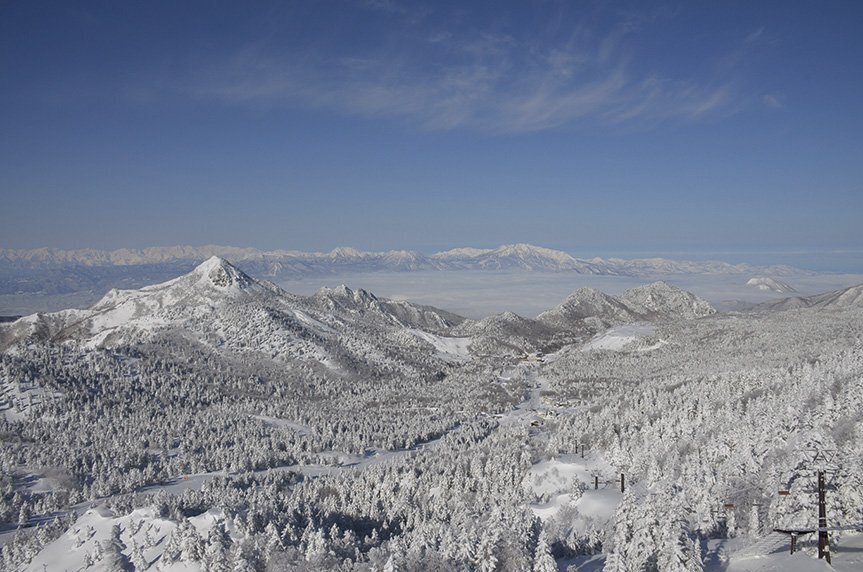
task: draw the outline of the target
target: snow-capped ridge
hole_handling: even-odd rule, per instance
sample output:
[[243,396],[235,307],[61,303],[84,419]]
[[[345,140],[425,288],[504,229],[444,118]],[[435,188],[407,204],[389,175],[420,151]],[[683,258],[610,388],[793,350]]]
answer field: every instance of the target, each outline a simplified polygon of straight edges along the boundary
[[[681,261],[656,258],[626,260],[618,258],[577,258],[564,251],[523,243],[513,243],[491,248],[460,247],[428,255],[409,250],[365,251],[348,246],[337,247],[327,252],[310,252],[282,249],[268,251],[219,245],[160,247],[106,251],[90,249],[75,250],[39,249],[28,250],[0,249],[0,278],[8,277],[7,293],[16,293],[19,289],[50,288],[57,285],[54,269],[75,269],[68,279],[80,290],[91,290],[93,280],[108,280],[110,286],[117,272],[104,273],[106,268],[129,267],[124,272],[127,278],[155,274],[167,277],[185,269],[190,269],[201,260],[214,256],[229,260],[254,276],[298,276],[350,271],[394,271],[405,272],[439,270],[562,272],[597,275],[655,276],[659,274],[700,274],[793,276],[812,273],[785,266],[760,267],[716,261]],[[30,276],[24,282],[19,277],[22,269],[41,275],[36,284]]]
[[423,328],[433,332],[442,331],[461,323],[466,320],[461,316],[433,307],[402,301],[379,298],[373,293],[361,288],[353,290],[346,285],[342,284],[336,288],[323,287],[307,298],[310,303],[321,310],[338,313],[345,312],[349,314],[362,316],[364,321],[409,327]]
[[231,287],[242,289],[246,288],[254,284],[255,280],[250,277],[223,258],[216,256],[212,256],[197,266],[191,273],[209,281],[212,286],[223,289]]
[[755,306],[755,311],[780,311],[807,308],[830,309],[842,309],[863,307],[863,284],[862,284],[835,291],[806,297],[796,296],[773,302],[768,302]]
[[708,302],[689,292],[676,287],[664,281],[658,281],[653,283],[627,290],[620,298],[624,304],[648,317],[691,319],[707,316],[717,312]]
[[329,254],[330,257],[336,259],[340,258],[345,259],[357,258],[361,258],[369,254],[365,252],[352,247],[335,247]]
[[474,258],[478,256],[492,252],[494,249],[484,249],[468,247],[463,247],[459,248],[456,248],[436,253],[432,255],[432,258],[437,259],[450,259],[454,258],[459,259],[470,258]]
[[659,281],[627,290],[622,296],[612,296],[593,288],[582,288],[572,293],[558,306],[540,314],[537,319],[542,322],[553,326],[568,329],[586,327],[594,329],[649,320],[682,319],[692,319],[715,314],[715,310],[707,301],[663,281]]
[[529,271],[571,271],[588,274],[614,273],[603,268],[598,267],[586,261],[577,259],[565,252],[524,243],[505,244],[493,249],[457,248],[432,255],[431,259],[446,264],[445,268],[495,270],[515,269]]
[[579,321],[594,318],[608,325],[637,321],[641,317],[620,300],[594,288],[580,288],[571,294],[558,306],[544,312],[536,318],[540,321],[560,327],[569,327]]
[[327,299],[331,301],[337,300],[341,303],[350,302],[364,306],[370,306],[378,301],[378,298],[372,293],[360,288],[353,290],[343,283],[335,288],[322,287],[312,296],[321,300]]
[[[12,327],[0,327],[0,349],[27,341],[49,341],[93,348],[109,348],[173,337],[185,338],[228,351],[252,351],[306,361],[336,369],[347,356],[365,346],[388,347],[388,337],[400,331],[415,329],[434,334],[446,334],[448,329],[464,321],[462,317],[433,307],[382,299],[363,289],[354,290],[343,284],[335,288],[323,288],[312,296],[295,296],[268,282],[253,279],[224,259],[214,256],[197,265],[192,271],[172,280],[134,290],[113,289],[91,308],[84,310],[65,310],[20,320]],[[351,339],[350,347],[341,347],[341,339]]]
[[746,285],[750,286],[762,291],[770,291],[778,293],[793,293],[797,291],[787,283],[768,277],[753,277],[747,281]]

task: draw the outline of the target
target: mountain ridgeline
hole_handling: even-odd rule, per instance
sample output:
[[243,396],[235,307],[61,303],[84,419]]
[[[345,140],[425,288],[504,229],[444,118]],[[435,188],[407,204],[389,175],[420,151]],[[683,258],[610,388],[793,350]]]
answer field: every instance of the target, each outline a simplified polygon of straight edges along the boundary
[[750,274],[762,267],[767,274],[782,275],[800,274],[801,270],[782,265],[763,267],[714,261],[678,261],[659,258],[625,260],[618,258],[577,258],[563,251],[527,244],[519,243],[490,248],[457,248],[429,255],[407,250],[393,250],[382,252],[368,252],[349,247],[338,247],[329,252],[306,252],[291,250],[262,251],[257,249],[212,245],[198,247],[184,246],[105,251],[92,249],[75,250],[39,249],[26,250],[0,249],[0,270],[32,271],[63,268],[156,267],[160,266],[177,267],[214,256],[230,259],[238,266],[255,275],[277,276],[352,271],[481,270],[497,270],[518,269],[534,271],[569,271],[586,274],[629,275],[635,276],[650,273],[705,273]]
[[[385,346],[396,345],[405,332],[419,331],[436,336],[466,338],[484,354],[500,352],[521,353],[550,349],[594,334],[605,328],[625,323],[702,318],[716,312],[706,301],[662,281],[632,289],[617,298],[592,289],[579,289],[559,306],[531,319],[507,312],[480,320],[471,320],[434,307],[379,298],[363,289],[353,290],[344,285],[337,288],[323,288],[311,296],[300,296],[288,293],[269,281],[254,279],[224,259],[212,257],[184,276],[136,290],[112,290],[87,310],[70,310],[24,317],[0,331],[0,350],[26,337],[43,341],[75,341],[96,347],[109,347],[144,342],[170,334],[182,335],[216,347],[253,347],[280,359],[307,359],[335,364],[359,347],[370,347],[382,353]],[[413,345],[429,343],[427,335],[413,338]]]
[[181,246],[107,251],[89,249],[79,250],[34,249],[28,250],[0,249],[0,294],[62,294],[86,291],[106,291],[112,287],[135,288],[172,278],[192,270],[199,261],[214,256],[228,259],[249,274],[276,280],[305,276],[363,272],[478,271],[487,272],[566,272],[575,274],[642,277],[673,274],[750,275],[796,276],[809,274],[802,270],[782,265],[764,267],[715,261],[681,261],[658,258],[624,260],[619,258],[578,258],[562,251],[526,244],[512,244],[489,249],[458,248],[429,255],[407,250],[392,250],[384,252],[369,252],[347,247],[336,248],[329,252],[306,252],[290,250],[263,251],[255,249],[213,245],[198,247]]
[[[863,503],[863,366],[861,286],[724,315],[696,296],[664,282],[653,282],[613,296],[585,287],[534,319],[505,312],[474,321],[430,306],[383,298],[344,285],[299,297],[214,255],[178,277],[136,289],[112,289],[90,308],[29,315],[0,326],[0,525],[8,542],[0,550],[3,570],[108,569],[234,570],[552,570],[567,563],[599,562],[607,570],[702,571],[707,562],[720,562],[722,542],[733,535],[758,544],[775,527],[813,527],[811,450],[831,451],[839,487],[830,495],[829,523],[853,527]],[[448,257],[479,259],[488,253],[463,249]],[[626,475],[627,492],[616,490],[620,474]]]
[[[404,333],[418,331],[445,338],[469,339],[468,347],[480,355],[503,353],[517,355],[537,351],[548,351],[582,340],[612,327],[626,324],[699,319],[717,313],[705,299],[661,281],[630,289],[616,297],[592,288],[579,288],[558,305],[533,319],[506,312],[475,321],[435,307],[380,298],[362,289],[323,288],[309,297],[290,294],[271,282],[253,278],[224,259],[213,256],[179,278],[134,290],[113,289],[88,310],[73,309],[24,317],[0,329],[0,350],[26,338],[48,341],[76,341],[93,346],[108,347],[163,337],[171,332],[219,346],[249,346],[282,359],[316,360],[328,355],[328,364],[354,352],[348,348],[404,343]],[[812,297],[794,297],[757,306],[754,311],[775,311],[811,307],[826,307],[861,304],[860,286]],[[409,336],[412,345],[434,344],[422,336]]]

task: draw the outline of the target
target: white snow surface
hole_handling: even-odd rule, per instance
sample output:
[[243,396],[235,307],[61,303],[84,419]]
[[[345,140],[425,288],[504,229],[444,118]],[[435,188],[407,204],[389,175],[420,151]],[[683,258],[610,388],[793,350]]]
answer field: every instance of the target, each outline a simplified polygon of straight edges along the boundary
[[308,426],[287,420],[278,418],[261,415],[253,415],[252,417],[261,421],[271,426],[287,429],[296,433],[299,435],[310,435],[313,431]]
[[[529,507],[537,517],[544,521],[556,516],[565,508],[573,507],[576,511],[567,518],[573,518],[572,526],[581,532],[585,532],[589,526],[602,526],[612,517],[622,496],[617,487],[614,472],[604,459],[590,455],[586,459],[574,454],[567,454],[537,463],[530,468],[521,485],[540,502],[530,503]],[[595,476],[599,477],[599,489],[595,489]]]
[[408,331],[413,335],[422,340],[431,344],[441,356],[447,357],[466,358],[470,358],[469,346],[473,339],[469,337],[449,337],[432,334],[419,329],[409,328]]
[[741,547],[738,539],[726,540],[716,540],[708,542],[708,556],[705,560],[705,572],[815,572],[820,571],[859,572],[863,569],[863,534],[851,534],[844,537],[837,543],[831,543],[831,565],[817,558],[817,551],[812,545],[791,555],[788,537],[783,534],[773,533]]
[[201,260],[213,256],[219,256],[269,272],[273,275],[283,273],[302,274],[310,270],[347,266],[356,263],[363,266],[374,265],[375,270],[401,268],[420,269],[493,268],[509,266],[538,270],[573,270],[587,274],[632,275],[659,274],[749,274],[760,272],[786,276],[810,274],[805,271],[782,265],[765,267],[716,261],[684,261],[659,258],[625,260],[618,258],[576,258],[567,252],[521,243],[500,246],[496,248],[456,248],[430,255],[404,250],[393,250],[385,252],[369,252],[350,247],[339,247],[327,252],[305,252],[283,249],[270,251],[221,245],[158,247],[107,251],[91,249],[72,250],[42,249],[20,250],[0,248],[0,263],[28,267],[60,267],[67,265],[90,267],[160,264]]
[[[638,323],[614,327],[595,336],[581,347],[581,351],[587,351],[598,350],[621,351],[625,349],[631,344],[643,338],[651,336],[655,333],[656,328],[653,324],[645,323]],[[659,348],[663,344],[660,342],[647,348],[642,348],[645,350]]]
[[747,286],[753,287],[759,290],[780,293],[792,293],[797,291],[787,283],[768,277],[753,277],[746,282]]
[[[177,528],[177,523],[156,516],[153,508],[137,509],[125,516],[117,516],[104,507],[96,507],[87,511],[60,537],[46,546],[25,568],[25,572],[35,572],[73,570],[84,570],[86,553],[93,557],[97,551],[96,545],[110,540],[112,527],[116,524],[121,527],[121,539],[126,546],[122,552],[127,557],[131,556],[133,543],[142,546],[144,556],[150,564],[150,569],[167,572],[196,572],[201,569],[198,563],[179,562],[168,564],[159,561],[170,534]],[[189,520],[205,539],[215,521],[225,516],[220,512],[211,510]],[[97,572],[113,572],[104,561],[97,561],[85,570]],[[148,537],[152,544],[147,542]]]

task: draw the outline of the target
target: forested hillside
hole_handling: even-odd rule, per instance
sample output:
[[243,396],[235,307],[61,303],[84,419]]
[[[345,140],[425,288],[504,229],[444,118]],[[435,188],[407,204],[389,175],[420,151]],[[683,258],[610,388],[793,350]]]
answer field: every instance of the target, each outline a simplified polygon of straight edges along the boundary
[[[134,291],[113,291],[91,309],[32,316],[0,327],[0,520],[4,569],[305,570],[549,570],[599,565],[610,571],[711,569],[720,557],[716,546],[755,544],[777,527],[815,526],[815,480],[819,467],[830,474],[828,522],[837,527],[863,523],[863,308],[854,303],[745,314],[718,314],[698,298],[664,284],[645,285],[616,300],[593,291],[578,293],[536,321],[510,314],[475,322],[433,308],[386,300],[346,287],[304,297],[291,295],[214,258],[182,278]],[[854,532],[831,532],[834,543]]]

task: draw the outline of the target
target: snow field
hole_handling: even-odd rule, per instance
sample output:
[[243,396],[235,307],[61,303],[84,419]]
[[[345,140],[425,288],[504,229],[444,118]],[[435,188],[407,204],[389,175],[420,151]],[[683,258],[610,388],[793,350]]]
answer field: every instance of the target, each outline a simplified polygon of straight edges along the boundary
[[[613,481],[611,468],[602,460],[589,458],[585,459],[573,454],[568,454],[538,463],[532,466],[525,477],[522,486],[540,502],[529,503],[529,508],[544,522],[557,516],[565,511],[567,518],[571,519],[573,529],[585,534],[590,526],[602,526],[611,519],[622,496],[614,484],[608,486],[607,481]],[[600,488],[594,491],[594,475],[599,475]]]
[[[121,527],[121,539],[127,548],[122,552],[127,556],[131,556],[133,543],[141,546],[146,560],[151,564],[159,558],[162,552],[162,545],[177,527],[176,523],[156,517],[153,508],[139,509],[127,515],[119,517],[102,507],[89,510],[80,517],[74,525],[59,538],[45,547],[31,562],[25,572],[44,572],[44,570],[91,570],[95,572],[110,571],[107,560],[96,561],[97,545],[110,542],[112,529],[115,524]],[[197,571],[201,568],[197,564],[155,569],[169,571]],[[94,562],[89,568],[85,567],[88,557]],[[207,526],[207,522],[200,522],[199,532]]]
[[437,351],[439,356],[444,357],[463,359],[470,359],[469,345],[474,341],[468,337],[446,337],[433,334],[414,328],[407,329],[411,334],[424,341],[432,345]]
[[[631,344],[641,339],[655,334],[656,327],[652,324],[640,323],[642,324],[631,324],[614,327],[593,337],[592,339],[582,346],[581,351],[587,351],[598,350],[621,351],[625,349]],[[661,343],[643,349],[645,350],[660,347]]]

